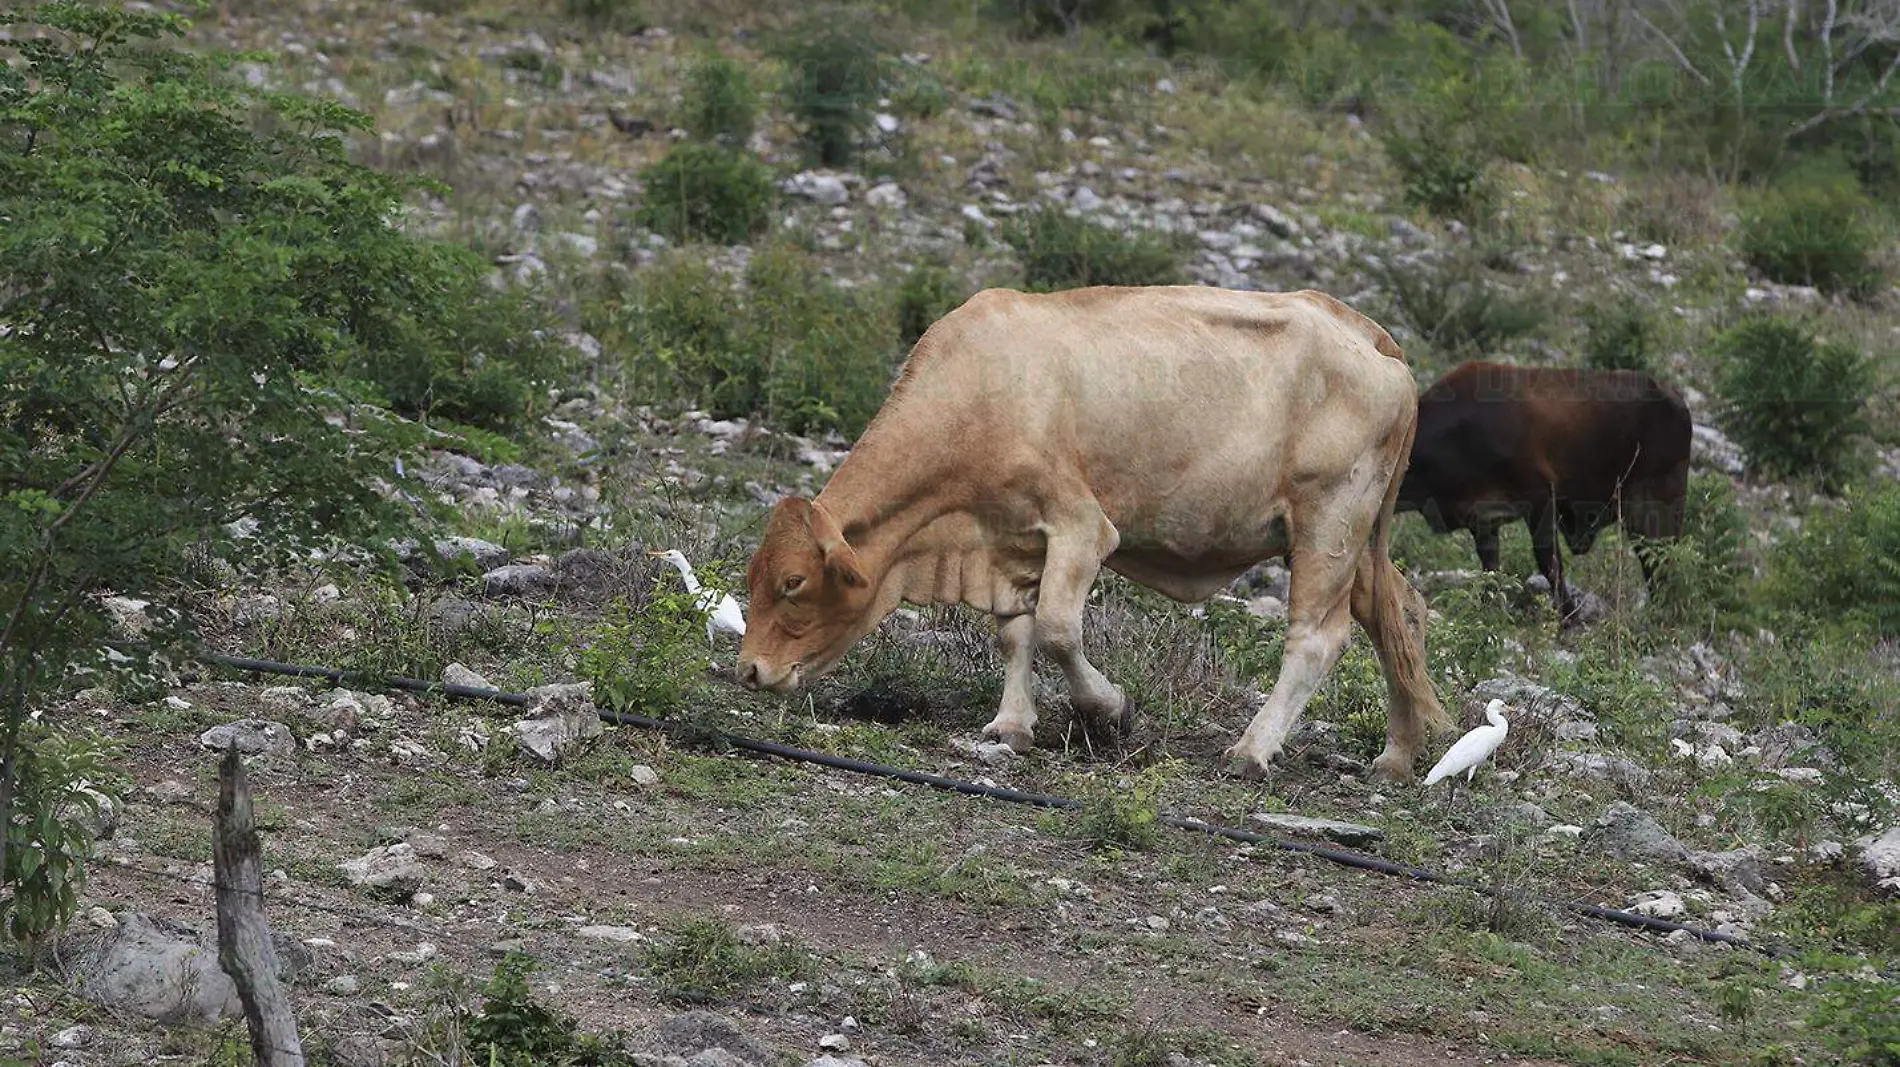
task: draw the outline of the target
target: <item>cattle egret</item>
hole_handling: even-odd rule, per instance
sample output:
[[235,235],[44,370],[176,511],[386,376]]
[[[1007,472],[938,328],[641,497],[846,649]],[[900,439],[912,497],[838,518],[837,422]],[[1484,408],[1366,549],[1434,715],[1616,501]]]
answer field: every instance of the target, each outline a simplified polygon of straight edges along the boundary
[[1426,776],[1424,784],[1428,787],[1443,779],[1452,778],[1452,797],[1455,801],[1456,775],[1463,771],[1468,784],[1472,781],[1477,767],[1493,753],[1505,739],[1508,731],[1508,724],[1503,714],[1505,707],[1503,700],[1492,699],[1486,707],[1485,714],[1489,724],[1475,728],[1456,741]]
[[743,637],[746,629],[743,609],[732,595],[703,589],[686,557],[679,550],[649,551],[650,556],[663,559],[678,570],[688,591],[696,597],[695,607],[706,615],[706,628],[709,645],[713,643],[716,631],[721,630]]

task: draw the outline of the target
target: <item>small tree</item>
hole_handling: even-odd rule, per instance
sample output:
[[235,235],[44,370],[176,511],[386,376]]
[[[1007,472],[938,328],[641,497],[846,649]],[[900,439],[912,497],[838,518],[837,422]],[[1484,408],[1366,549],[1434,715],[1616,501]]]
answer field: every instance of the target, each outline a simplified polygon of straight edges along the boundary
[[1717,338],[1716,349],[1723,362],[1718,383],[1725,428],[1744,449],[1751,469],[1773,478],[1812,478],[1833,489],[1844,483],[1852,460],[1854,437],[1864,429],[1864,406],[1873,386],[1871,365],[1860,349],[1845,343],[1817,339],[1804,324],[1762,314],[1743,321]]
[[742,149],[752,136],[756,124],[758,105],[757,95],[745,64],[713,51],[695,65],[688,78],[684,127],[694,138]]
[[785,97],[809,156],[824,166],[845,166],[854,158],[871,116],[871,106],[881,93],[886,79],[886,59],[883,46],[862,16],[840,7],[825,7],[810,13],[788,32],[778,52],[787,69]]
[[[70,914],[70,894],[48,903],[30,876],[53,858],[73,866],[59,881],[76,887],[78,854],[46,829],[46,804],[69,792],[48,784],[53,773],[90,775],[81,749],[55,760],[21,761],[24,732],[58,729],[29,723],[28,710],[56,693],[78,669],[102,666],[98,643],[108,630],[101,591],[162,593],[193,560],[238,555],[258,566],[302,556],[340,535],[394,532],[402,514],[376,487],[393,454],[420,441],[421,430],[374,405],[402,381],[417,411],[475,381],[489,382],[492,422],[520,416],[542,351],[520,303],[493,295],[467,253],[411,239],[393,224],[410,183],[349,162],[340,132],[368,128],[366,117],[331,103],[246,90],[215,61],[154,43],[187,30],[182,18],[68,1],[0,13],[18,50],[0,70],[0,425],[0,827],[0,878],[15,888],[9,907],[16,936],[52,928]],[[161,625],[148,635],[159,648],[183,636],[184,627]]]

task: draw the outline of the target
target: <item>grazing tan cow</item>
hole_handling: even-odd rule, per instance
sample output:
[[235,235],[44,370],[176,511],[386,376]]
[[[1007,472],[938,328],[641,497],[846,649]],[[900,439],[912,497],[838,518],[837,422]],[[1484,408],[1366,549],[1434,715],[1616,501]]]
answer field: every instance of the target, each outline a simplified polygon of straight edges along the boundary
[[1130,727],[1131,704],[1083,655],[1082,622],[1088,592],[1102,565],[1185,603],[1205,600],[1264,558],[1286,556],[1292,569],[1289,626],[1281,675],[1228,757],[1246,777],[1262,775],[1359,621],[1376,646],[1389,687],[1388,743],[1374,768],[1383,777],[1406,780],[1428,729],[1446,722],[1423,667],[1423,604],[1387,556],[1394,500],[1416,425],[1416,387],[1399,348],[1378,324],[1318,291],[1273,294],[1176,286],[1088,288],[1041,295],[986,289],[933,325],[916,345],[890,397],[819,496],[778,502],[750,565],[748,626],[736,670],[746,686],[790,693],[827,671],[901,603],[962,603],[996,615],[1005,676],[1000,712],[984,731],[1022,752],[1033,745],[1032,658],[1038,647],[1064,670],[1075,711],[1097,726]]

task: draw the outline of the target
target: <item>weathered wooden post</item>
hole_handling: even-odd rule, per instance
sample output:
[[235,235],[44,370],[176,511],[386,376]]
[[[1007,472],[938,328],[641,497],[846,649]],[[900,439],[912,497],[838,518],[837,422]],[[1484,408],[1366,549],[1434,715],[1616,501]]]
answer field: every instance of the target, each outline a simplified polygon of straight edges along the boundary
[[237,747],[228,746],[220,768],[220,789],[214,834],[214,871],[220,964],[236,985],[243,1006],[256,1062],[264,1067],[304,1067],[305,1061],[294,1017],[285,988],[279,978],[278,960],[264,910],[259,840],[254,827],[251,795]]

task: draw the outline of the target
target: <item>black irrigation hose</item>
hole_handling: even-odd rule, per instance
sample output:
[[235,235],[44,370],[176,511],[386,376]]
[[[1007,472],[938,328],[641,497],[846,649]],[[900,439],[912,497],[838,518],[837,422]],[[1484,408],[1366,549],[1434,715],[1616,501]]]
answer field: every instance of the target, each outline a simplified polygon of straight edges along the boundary
[[[640,715],[600,709],[600,719],[616,725],[661,731],[692,739],[710,738],[731,748],[856,773],[893,779],[961,794],[1050,809],[1076,809],[1082,804],[1071,798],[986,785],[844,757]],[[1156,821],[1173,828],[1203,833],[1229,840],[1303,854],[1379,874],[1468,889],[1489,897],[1497,891],[1472,881],[1347,850],[1292,841],[1163,813]],[[523,694],[401,677],[375,678],[357,672],[200,652],[199,658],[212,664],[244,672],[325,679],[337,683],[357,681],[410,692],[441,694],[462,700],[486,700],[523,708],[531,701]],[[1784,954],[1773,946],[1758,945],[1729,934],[1634,913],[1573,901],[1564,906],[1587,917],[1667,934],[1681,931],[1704,941],[1745,948],[1774,958]]]

